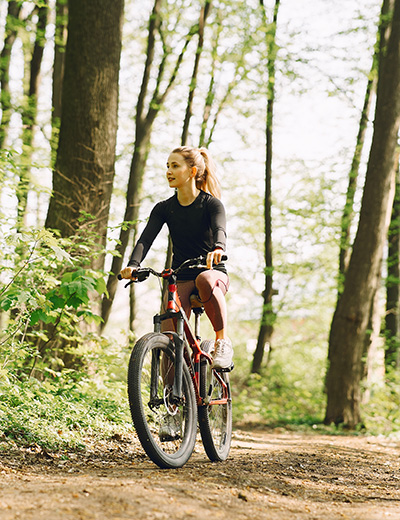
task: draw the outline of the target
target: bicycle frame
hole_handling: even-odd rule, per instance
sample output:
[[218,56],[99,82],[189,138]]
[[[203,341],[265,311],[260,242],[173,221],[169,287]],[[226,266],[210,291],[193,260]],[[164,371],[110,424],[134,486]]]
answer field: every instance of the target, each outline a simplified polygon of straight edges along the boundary
[[[181,304],[177,290],[176,277],[172,270],[168,269],[162,272],[162,277],[168,281],[168,299],[166,313],[155,315],[153,319],[154,325],[154,332],[161,333],[161,325],[162,321],[172,318],[176,324],[176,332],[172,331],[165,332],[173,341],[175,348],[175,362],[174,379],[172,393],[172,400],[176,402],[180,402],[182,398],[182,365],[184,361],[187,364],[193,381],[196,398],[198,406],[218,404],[226,404],[230,398],[228,395],[228,388],[218,371],[213,372],[215,376],[224,389],[224,398],[216,400],[211,400],[204,398],[200,395],[200,367],[202,359],[211,365],[213,361],[212,357],[200,348],[200,338],[198,335],[198,327],[200,316],[199,312],[194,311],[196,323],[195,328],[195,332],[193,332],[185,312]],[[193,355],[188,352],[188,348],[185,349],[185,344],[190,346]]]

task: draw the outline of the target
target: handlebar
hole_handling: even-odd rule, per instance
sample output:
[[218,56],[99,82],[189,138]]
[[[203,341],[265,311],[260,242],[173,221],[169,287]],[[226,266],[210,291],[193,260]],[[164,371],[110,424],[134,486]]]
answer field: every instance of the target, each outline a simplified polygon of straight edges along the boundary
[[[144,268],[138,267],[135,271],[135,279],[132,278],[129,283],[136,282],[141,282],[147,279],[151,273],[152,275],[159,277],[167,277],[173,274],[178,274],[182,270],[186,268],[207,268],[206,261],[207,256],[199,256],[199,257],[186,260],[179,266],[175,270],[169,269],[165,269],[160,272],[158,272],[148,267]],[[228,259],[227,255],[222,255],[221,261],[225,261]],[[118,280],[123,280],[122,276],[119,274],[117,275]]]

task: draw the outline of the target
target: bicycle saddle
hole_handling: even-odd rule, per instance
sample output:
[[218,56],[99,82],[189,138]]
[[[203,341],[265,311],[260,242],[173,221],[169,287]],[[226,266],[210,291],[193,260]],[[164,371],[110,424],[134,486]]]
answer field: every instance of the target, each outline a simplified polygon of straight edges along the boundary
[[198,308],[202,308],[203,306],[203,304],[200,299],[198,294],[196,293],[192,293],[190,296],[190,300],[191,308],[193,309]]

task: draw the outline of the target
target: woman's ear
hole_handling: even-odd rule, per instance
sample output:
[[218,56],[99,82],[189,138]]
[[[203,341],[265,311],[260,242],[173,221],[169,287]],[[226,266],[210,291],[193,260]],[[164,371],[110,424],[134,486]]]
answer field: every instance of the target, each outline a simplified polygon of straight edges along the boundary
[[196,176],[197,171],[197,167],[195,166],[194,165],[191,169],[191,176],[194,177]]

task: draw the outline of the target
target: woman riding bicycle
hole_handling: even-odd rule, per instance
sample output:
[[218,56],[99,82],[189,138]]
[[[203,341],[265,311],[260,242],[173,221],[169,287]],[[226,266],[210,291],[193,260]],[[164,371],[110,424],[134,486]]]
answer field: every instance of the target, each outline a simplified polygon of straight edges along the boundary
[[[229,280],[225,266],[221,261],[226,245],[226,223],[224,206],[219,199],[220,192],[214,164],[206,148],[177,147],[171,152],[168,158],[166,175],[170,187],[175,189],[176,193],[170,198],[156,204],[152,211],[148,222],[133,250],[128,266],[121,270],[121,277],[128,279],[134,277],[134,270],[139,267],[165,222],[168,226],[173,246],[172,268],[180,265],[184,260],[207,254],[207,270],[203,268],[183,270],[179,275],[177,283],[177,290],[186,315],[190,317],[190,295],[197,292],[215,332],[216,338],[213,359],[213,368],[227,368],[232,364],[233,351],[231,342],[227,336],[227,316],[225,295],[229,287]],[[173,324],[167,320],[163,325],[163,330],[173,330]]]
[[[219,199],[220,193],[218,180],[216,176],[216,168],[206,148],[177,147],[168,156],[166,177],[170,187],[177,190],[172,197],[157,204],[151,212],[149,220],[133,250],[128,266],[121,270],[121,277],[128,279],[134,278],[135,270],[139,267],[164,224],[168,226],[173,248],[172,269],[176,268],[187,259],[207,255],[207,268],[185,269],[178,274],[177,289],[183,309],[189,318],[191,310],[190,295],[197,292],[215,332],[215,341],[213,353],[213,368],[228,368],[232,365],[233,350],[231,341],[227,336],[227,315],[225,295],[229,287],[229,280],[225,266],[221,261],[226,245],[226,222],[224,206]],[[162,331],[174,330],[173,320],[164,320],[162,326]],[[167,424],[165,433],[163,427],[160,437],[170,438],[174,435],[169,433],[174,426]],[[172,416],[167,418],[169,422]]]

